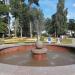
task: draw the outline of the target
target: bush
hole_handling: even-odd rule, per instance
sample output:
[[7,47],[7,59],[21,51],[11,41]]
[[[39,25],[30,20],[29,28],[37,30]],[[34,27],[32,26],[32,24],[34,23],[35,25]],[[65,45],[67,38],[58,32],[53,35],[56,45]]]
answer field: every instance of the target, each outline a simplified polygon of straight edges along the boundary
[[44,41],[44,36],[41,36],[40,39],[40,41]]
[[48,37],[48,34],[44,33],[40,35],[43,35],[41,36]]

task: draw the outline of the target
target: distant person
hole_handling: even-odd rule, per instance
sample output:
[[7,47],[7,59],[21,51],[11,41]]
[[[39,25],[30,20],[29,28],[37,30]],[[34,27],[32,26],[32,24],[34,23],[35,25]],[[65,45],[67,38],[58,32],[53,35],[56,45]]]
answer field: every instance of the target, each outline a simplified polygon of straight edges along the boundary
[[57,44],[61,44],[60,43],[61,40],[59,36],[57,39]]
[[51,44],[51,37],[49,35],[48,39],[48,43]]

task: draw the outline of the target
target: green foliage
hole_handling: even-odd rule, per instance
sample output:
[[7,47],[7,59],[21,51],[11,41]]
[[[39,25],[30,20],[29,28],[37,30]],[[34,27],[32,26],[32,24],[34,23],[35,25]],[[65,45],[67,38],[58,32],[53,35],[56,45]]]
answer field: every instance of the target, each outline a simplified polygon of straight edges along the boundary
[[[23,28],[25,28],[24,30],[26,29],[26,32],[24,31],[25,36],[27,34],[27,30],[28,30],[27,26],[28,26],[29,20],[28,19],[29,18],[29,15],[28,14],[30,13],[28,12],[28,6],[24,3],[24,0],[11,0],[11,12],[15,18],[15,26],[14,27],[15,27],[15,31],[18,36],[20,36],[20,30],[21,30],[21,28],[23,29]],[[16,22],[16,21],[18,21]],[[18,19],[18,20],[17,20]],[[27,22],[28,22],[28,23]],[[25,27],[26,27],[26,28]],[[26,34],[25,34],[26,33]]]
[[39,6],[39,2],[38,4],[39,0],[28,0],[30,6],[32,3],[33,3],[37,5],[38,6]]
[[40,39],[40,41],[44,41],[44,36],[41,36]]
[[44,28],[44,17],[43,13],[40,9],[34,8],[32,8],[31,15],[32,20],[31,18],[31,20],[33,24],[32,28],[34,29],[32,30],[37,32],[37,25],[38,23],[39,32],[41,32]]
[[75,31],[75,20],[73,19],[69,19],[68,28],[69,30],[74,31]]
[[[6,33],[7,31],[7,17],[2,17],[4,18],[0,17],[0,33]],[[6,16],[9,10],[9,6],[6,5],[0,2],[0,16]]]
[[10,6],[11,8],[11,13],[16,17],[18,17],[18,12],[20,11],[19,8],[19,2],[21,1],[17,0],[11,0]]
[[41,36],[48,37],[48,34],[47,33],[43,33],[42,35],[41,33]]
[[6,33],[8,28],[7,29],[7,24],[3,22],[0,21],[0,33]]
[[51,19],[47,18],[45,21],[45,28],[48,33],[48,34],[52,34],[54,32],[54,28],[52,23],[51,25]]
[[0,4],[0,15],[4,13],[7,13],[9,10],[9,6],[7,6],[4,4]]
[[64,34],[66,32],[67,28],[67,9],[64,9],[64,0],[60,1],[62,0],[59,0],[58,4],[57,5],[57,12],[53,15],[52,16],[52,24],[54,27],[54,33],[56,33],[58,35]]
[[[39,15],[40,13],[41,15],[40,11],[37,11],[36,7],[35,9],[33,8],[29,8],[33,3],[37,5],[38,5],[38,1],[40,0],[31,0],[27,1],[29,2],[29,5],[26,5],[24,1],[25,0],[11,0],[11,6],[10,4],[11,8],[11,12],[15,18],[15,19],[19,18],[19,23],[18,24],[20,25],[18,25],[16,30],[19,35],[20,33],[21,28],[23,30],[23,34],[22,32],[23,36],[29,36],[30,34],[30,22],[32,23],[32,27],[31,28],[34,28],[32,30],[34,31],[35,30],[34,23],[35,17],[37,17],[38,19]],[[42,22],[41,17],[39,20],[41,21],[40,25]],[[17,25],[16,23],[15,25]]]

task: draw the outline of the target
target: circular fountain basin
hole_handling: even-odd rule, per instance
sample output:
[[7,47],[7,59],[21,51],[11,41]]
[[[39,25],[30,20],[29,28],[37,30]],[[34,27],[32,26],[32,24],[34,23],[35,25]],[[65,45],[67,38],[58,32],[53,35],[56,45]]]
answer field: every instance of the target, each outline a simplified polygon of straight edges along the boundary
[[[37,64],[39,63],[40,65],[31,65],[32,63],[30,65],[26,65],[26,64],[25,65],[23,63],[27,63],[25,62],[27,61],[30,62],[32,58],[30,60],[31,55],[32,56],[30,51],[31,51],[32,48],[35,48],[34,45],[12,45],[14,46],[9,46],[1,48],[3,47],[1,45],[0,49],[1,47],[0,52],[0,75],[39,75],[37,74],[42,75],[75,75],[75,66],[74,62],[72,63],[67,64],[67,63],[62,65],[62,64],[57,63],[60,65],[54,65],[54,63],[52,63],[52,57],[55,61],[57,57],[58,59],[58,54],[59,56],[60,59],[61,58],[61,60],[59,59],[59,61],[57,60],[56,63],[57,61],[59,62],[60,60],[61,62],[59,63],[63,62],[62,58],[64,59],[66,59],[66,56],[71,55],[67,58],[70,59],[72,61],[71,59],[75,60],[74,59],[74,54],[75,56],[74,52],[75,48],[74,46],[63,46],[51,45],[47,45],[45,46],[48,50],[47,54],[50,61],[52,65],[49,64],[48,66],[48,63],[46,63],[49,62],[48,59],[46,60],[42,62],[40,61],[38,62],[34,60],[34,64],[37,63]],[[28,55],[29,57],[29,61],[28,60]],[[46,61],[47,61],[48,62],[44,62]],[[21,64],[22,64],[23,64],[22,66]],[[63,57],[64,55],[64,58]]]
[[[62,66],[75,64],[75,54],[69,51],[73,50],[71,48],[66,46],[65,48],[65,46],[51,45],[46,45],[44,49],[43,50],[43,55],[40,54],[42,53],[40,53],[38,58],[38,53],[36,56],[35,54],[40,52],[42,52],[40,50],[37,52],[37,50],[35,51],[32,50],[36,48],[35,47],[34,45],[23,45],[19,46],[13,47],[15,46],[11,47],[9,47],[7,48],[1,49],[0,54],[0,63],[11,64],[11,65],[26,66],[36,66],[40,67],[38,66],[42,67],[55,66]],[[34,53],[34,59],[32,53],[32,51]],[[48,53],[47,50],[45,48],[49,49],[48,50]],[[46,53],[48,54],[45,54]],[[41,60],[42,59],[44,60]],[[41,61],[38,61],[39,60]]]

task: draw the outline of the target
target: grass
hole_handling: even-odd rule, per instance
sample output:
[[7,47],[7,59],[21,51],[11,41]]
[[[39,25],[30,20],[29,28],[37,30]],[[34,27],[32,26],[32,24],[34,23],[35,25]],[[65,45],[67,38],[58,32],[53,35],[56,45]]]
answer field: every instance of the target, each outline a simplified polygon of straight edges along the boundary
[[61,42],[61,44],[72,44],[72,39],[70,38],[64,38]]
[[4,42],[6,44],[19,43],[31,43],[35,42],[36,39],[32,38],[33,39],[29,38],[12,38],[10,39],[5,39]]
[[4,44],[4,39],[1,39],[0,37],[0,44]]
[[[36,40],[36,38],[13,38],[9,39],[0,39],[0,44],[8,44],[21,43],[34,43]],[[64,38],[61,42],[61,44],[72,44],[72,39],[70,38]],[[51,37],[52,43],[56,43],[56,38],[52,37],[52,39]],[[47,37],[43,39],[45,40],[42,42],[49,42],[47,40],[48,38]]]

